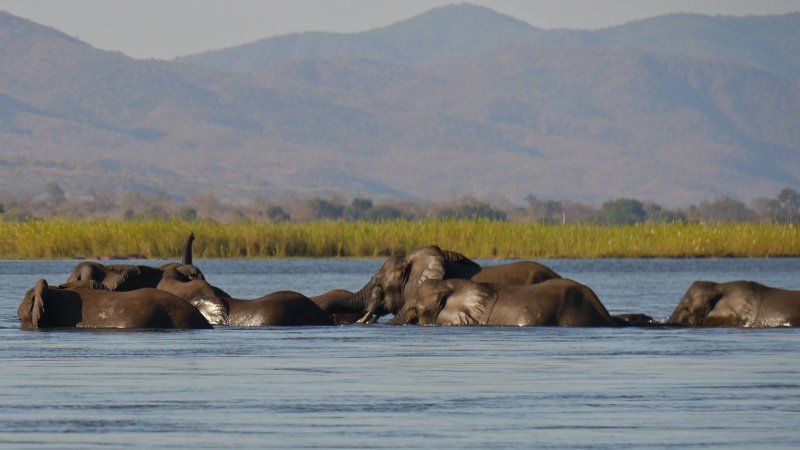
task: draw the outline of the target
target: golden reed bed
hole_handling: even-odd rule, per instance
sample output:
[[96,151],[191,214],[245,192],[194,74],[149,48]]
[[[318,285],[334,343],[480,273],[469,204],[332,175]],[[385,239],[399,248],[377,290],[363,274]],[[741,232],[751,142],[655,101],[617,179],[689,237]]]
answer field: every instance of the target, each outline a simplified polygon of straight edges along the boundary
[[226,224],[203,221],[46,220],[22,222],[0,222],[0,259],[52,259],[93,258],[99,255],[139,254],[152,259],[173,259],[180,256],[182,243],[191,231],[197,238],[194,244],[195,256],[199,258],[382,257],[395,252],[433,244],[458,251],[472,258],[605,258],[730,257],[783,257],[800,256],[800,235],[796,226],[785,224],[640,224],[631,226],[553,225],[510,223],[485,220],[463,221],[424,221],[283,223],[277,224],[247,222]]

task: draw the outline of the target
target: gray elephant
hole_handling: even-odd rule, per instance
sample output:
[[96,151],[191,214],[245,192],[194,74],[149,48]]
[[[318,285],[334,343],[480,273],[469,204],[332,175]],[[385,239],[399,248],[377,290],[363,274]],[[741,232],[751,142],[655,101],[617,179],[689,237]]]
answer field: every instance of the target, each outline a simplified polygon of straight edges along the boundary
[[557,279],[561,277],[550,269],[540,264],[528,261],[484,268],[458,253],[450,251],[442,251],[438,246],[428,246],[390,257],[364,287],[350,296],[327,302],[325,308],[327,313],[353,313],[360,312],[364,315],[358,322],[367,323],[376,321],[380,316],[397,313],[407,301],[413,299],[419,286],[426,280],[457,279],[470,279],[482,282],[490,282],[514,284],[528,284],[550,279]]
[[315,303],[307,297],[299,293],[291,291],[279,291],[256,299],[248,300],[230,298],[208,297],[196,297],[189,300],[212,325],[220,325],[250,327],[257,326],[295,326],[318,325],[334,325],[333,320]]
[[707,281],[695,281],[687,291],[667,321],[668,324],[684,325],[696,327],[748,327],[757,328],[780,327],[793,327],[800,326],[800,291],[787,290],[769,287],[750,281],[736,281],[724,283],[718,283]]
[[64,284],[56,287],[49,286],[45,279],[40,279],[34,288],[28,291],[18,309],[19,319],[23,328],[75,327],[80,328],[173,328],[204,329],[213,328],[198,310],[186,301],[166,292],[151,287],[127,292],[110,291],[104,286],[94,281],[84,281]]
[[530,285],[489,284],[460,279],[436,280],[430,279],[422,283],[417,290],[415,298],[407,302],[389,323],[395,324],[446,325],[529,326],[614,326],[625,325],[625,321],[612,317],[591,289],[570,279],[556,279]]
[[68,279],[68,283],[79,281],[97,281],[113,291],[131,291],[143,288],[157,288],[171,293],[187,300],[196,296],[206,296],[229,297],[227,293],[207,282],[204,275],[192,261],[192,245],[195,236],[191,233],[183,245],[182,263],[168,263],[158,267],[125,264],[105,265],[95,262],[82,262],[77,265]]

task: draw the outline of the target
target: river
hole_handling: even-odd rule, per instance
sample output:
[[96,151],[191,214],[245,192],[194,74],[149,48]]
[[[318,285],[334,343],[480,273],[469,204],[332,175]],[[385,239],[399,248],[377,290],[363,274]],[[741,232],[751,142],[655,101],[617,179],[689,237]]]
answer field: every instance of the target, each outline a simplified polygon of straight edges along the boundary
[[[42,277],[52,284],[63,283],[78,261],[0,261],[0,448],[257,448],[496,449],[527,448],[797,448],[800,444],[800,329],[633,329],[424,327],[377,324],[342,327],[257,328],[173,331],[20,330],[16,310],[25,293]],[[612,314],[640,312],[665,319],[694,280],[730,281],[744,278],[777,287],[800,290],[800,258],[765,259],[542,260],[558,273],[591,286]],[[336,288],[355,290],[364,285],[384,260],[195,260],[209,281],[239,298],[253,298],[279,290],[295,290],[311,296]],[[508,261],[477,261],[487,266]],[[160,265],[164,261],[144,261],[148,265]]]

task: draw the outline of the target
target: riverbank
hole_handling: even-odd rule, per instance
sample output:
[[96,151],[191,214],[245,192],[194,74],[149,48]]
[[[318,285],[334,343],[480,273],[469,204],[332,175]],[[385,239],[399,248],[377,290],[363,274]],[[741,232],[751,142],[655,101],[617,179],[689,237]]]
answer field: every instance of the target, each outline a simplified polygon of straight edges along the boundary
[[372,258],[431,244],[458,251],[472,258],[529,259],[566,258],[681,258],[704,257],[800,257],[800,233],[798,227],[786,224],[641,224],[626,226],[527,224],[483,220],[467,221],[448,220],[368,222],[258,223],[251,222],[219,223],[207,221],[181,221],[59,220],[16,222],[0,222],[0,259],[92,259],[102,255],[136,254],[152,259],[172,259],[180,257],[182,244],[189,233],[195,233],[194,252],[195,258],[246,258],[337,257]]

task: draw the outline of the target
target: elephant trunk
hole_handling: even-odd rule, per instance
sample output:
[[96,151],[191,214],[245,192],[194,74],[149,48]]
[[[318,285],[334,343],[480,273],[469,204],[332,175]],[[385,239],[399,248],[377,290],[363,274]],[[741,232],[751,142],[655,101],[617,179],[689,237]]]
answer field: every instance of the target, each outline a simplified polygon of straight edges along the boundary
[[368,310],[368,305],[373,283],[372,280],[360,290],[351,294],[346,294],[340,297],[332,299],[326,302],[323,308],[327,314],[346,314],[363,313],[368,315],[372,314]]
[[192,265],[192,245],[195,238],[192,232],[186,240],[183,248],[182,265]]

